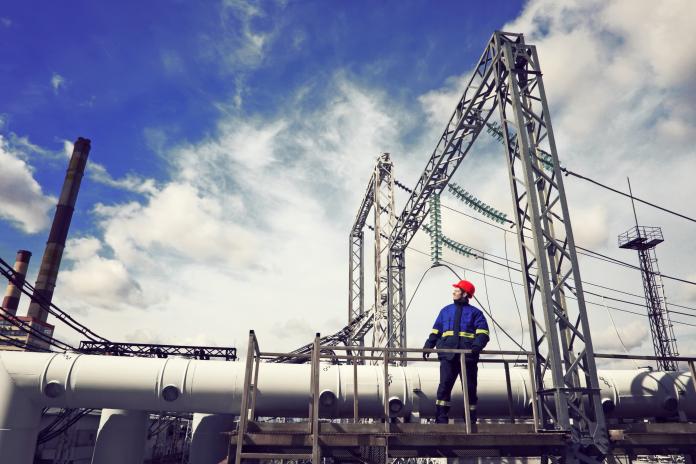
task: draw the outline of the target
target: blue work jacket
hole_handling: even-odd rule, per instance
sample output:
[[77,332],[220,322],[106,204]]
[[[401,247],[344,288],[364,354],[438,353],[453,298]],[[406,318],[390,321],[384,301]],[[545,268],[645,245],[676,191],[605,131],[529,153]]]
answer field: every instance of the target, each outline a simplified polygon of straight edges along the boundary
[[[469,349],[482,350],[489,341],[489,329],[486,318],[480,309],[468,304],[463,304],[461,314],[458,337],[454,334],[456,309],[457,303],[453,303],[441,309],[434,324],[431,332],[425,344],[424,348]],[[438,358],[443,359],[452,359],[455,355],[451,353],[439,353]]]

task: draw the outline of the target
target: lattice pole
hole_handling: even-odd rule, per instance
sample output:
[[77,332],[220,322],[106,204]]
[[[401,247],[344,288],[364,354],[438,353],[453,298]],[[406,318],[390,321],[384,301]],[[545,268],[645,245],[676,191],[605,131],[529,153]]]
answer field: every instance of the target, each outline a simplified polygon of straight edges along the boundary
[[388,153],[383,153],[378,159],[374,174],[374,246],[375,306],[373,332],[373,346],[378,347],[385,346],[390,335],[389,330],[389,265],[390,237],[396,224],[396,218],[394,214],[394,191],[393,164]]
[[[356,319],[361,318],[365,312],[364,303],[365,297],[364,284],[365,280],[364,271],[364,229],[368,217],[373,205],[374,197],[375,176],[374,173],[371,177],[365,194],[362,201],[349,235],[349,266],[348,289],[349,296],[348,301],[348,325],[352,325]],[[364,333],[356,334],[351,333],[348,338],[345,344],[352,345],[364,345]]]
[[[535,356],[535,375],[538,388],[536,400],[540,415],[537,427],[543,430],[569,430],[574,443],[568,448],[564,457],[571,461],[599,459],[609,448],[606,425],[601,403],[598,379],[577,258],[566,198],[536,48],[524,43],[522,35],[499,33],[494,35],[499,60],[496,65],[497,100],[505,143],[507,164],[514,207],[532,346]],[[572,291],[569,279],[573,279],[578,306],[572,316],[565,300],[565,291]],[[551,154],[553,171],[545,172],[541,153]],[[524,235],[525,229],[531,230],[531,239]]]
[[[349,296],[348,319],[349,324],[364,313],[364,232],[360,230],[349,235]],[[353,344],[358,345],[362,345],[365,341],[362,339],[353,340]]]

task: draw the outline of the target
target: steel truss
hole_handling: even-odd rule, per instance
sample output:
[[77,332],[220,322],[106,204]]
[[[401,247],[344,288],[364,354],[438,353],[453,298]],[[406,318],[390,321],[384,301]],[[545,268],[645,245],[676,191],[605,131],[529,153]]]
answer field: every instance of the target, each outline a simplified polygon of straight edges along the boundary
[[[405,298],[405,267],[403,250],[395,250],[391,245],[390,236],[399,223],[394,213],[394,184],[393,165],[389,153],[383,153],[378,158],[365,195],[363,199],[349,236],[349,297],[348,322],[358,330],[349,337],[348,344],[363,346],[366,329],[372,328],[373,334],[372,346],[406,347],[406,335],[403,309]],[[371,310],[371,320],[366,324],[352,324],[365,313],[364,303],[364,228],[371,210],[375,221],[371,228],[374,232],[374,285],[375,302]]]
[[391,271],[390,242],[389,238],[396,225],[396,218],[394,214],[394,187],[393,164],[388,153],[384,153],[378,158],[373,177],[375,181],[374,194],[374,254],[375,310],[373,314],[373,339],[372,346],[380,347],[389,345],[391,332],[390,330],[393,320],[389,320],[392,315],[389,309],[389,303],[391,299],[390,285]]
[[235,347],[221,347],[199,346],[132,343],[99,342],[91,341],[81,341],[79,347],[79,351],[86,354],[94,354],[118,356],[132,356],[166,358],[170,356],[179,356],[204,360],[208,360],[212,358],[221,358],[227,361],[233,361],[237,359]]
[[[375,179],[374,172],[370,179],[366,193],[363,198],[361,205],[349,235],[349,287],[348,324],[350,324],[355,320],[364,314],[364,228],[371,209],[374,202],[374,191]],[[349,344],[358,345],[364,345],[364,338],[353,338],[349,340]]]

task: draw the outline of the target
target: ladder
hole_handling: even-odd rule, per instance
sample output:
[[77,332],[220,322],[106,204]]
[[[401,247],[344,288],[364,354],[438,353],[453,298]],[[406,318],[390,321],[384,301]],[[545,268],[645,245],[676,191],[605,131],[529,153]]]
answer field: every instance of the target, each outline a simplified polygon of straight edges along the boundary
[[241,401],[239,422],[237,429],[237,440],[234,464],[241,464],[242,460],[280,459],[308,460],[313,464],[321,464],[321,450],[319,444],[319,383],[320,339],[319,334],[316,335],[311,352],[311,401],[309,405],[309,432],[312,437],[312,452],[304,454],[300,453],[272,453],[244,452],[243,448],[248,431],[249,421],[256,418],[255,412],[258,388],[258,376],[262,353],[260,352],[257,339],[253,330],[250,330],[244,381]]

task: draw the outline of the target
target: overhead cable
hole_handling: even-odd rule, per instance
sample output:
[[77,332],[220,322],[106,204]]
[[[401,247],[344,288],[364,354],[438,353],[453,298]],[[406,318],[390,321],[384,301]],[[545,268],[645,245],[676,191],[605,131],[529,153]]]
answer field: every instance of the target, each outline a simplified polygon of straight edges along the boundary
[[0,257],[0,273],[13,283],[26,295],[34,302],[36,302],[46,311],[82,335],[93,341],[109,342],[110,341],[98,335],[86,326],[78,322],[74,318],[51,302],[47,302],[43,297],[36,293],[34,287],[26,281],[20,282],[16,279],[14,269],[5,260]]
[[[576,249],[580,250],[578,254],[612,263],[636,270],[641,271],[640,267],[615,258],[610,257],[601,253],[588,249],[576,244]],[[471,218],[488,225],[510,233],[517,233],[505,228],[489,222],[443,204],[441,204],[441,207]],[[696,285],[696,282],[686,279],[669,275],[667,274],[653,272],[654,275],[671,280],[692,285]]]
[[[482,273],[480,272],[443,259],[440,263],[445,263],[475,274],[482,275]],[[607,306],[611,309],[647,318],[649,315],[625,309],[612,306]],[[521,286],[523,285],[521,283],[502,278],[497,276],[493,276],[489,274],[489,277],[500,281],[513,283],[511,284]],[[407,249],[426,256],[430,256],[430,254],[412,247],[408,245]],[[696,327],[696,324],[693,324],[681,321],[673,321],[673,323],[686,326]],[[586,304],[600,307],[603,305],[592,301],[586,300]],[[577,299],[573,296],[567,295],[567,298],[575,300]]]
[[591,183],[608,190],[652,207],[687,220],[696,223],[696,219],[650,202],[639,198],[604,184],[563,167],[561,169],[566,175],[570,175],[580,179],[585,180]]

